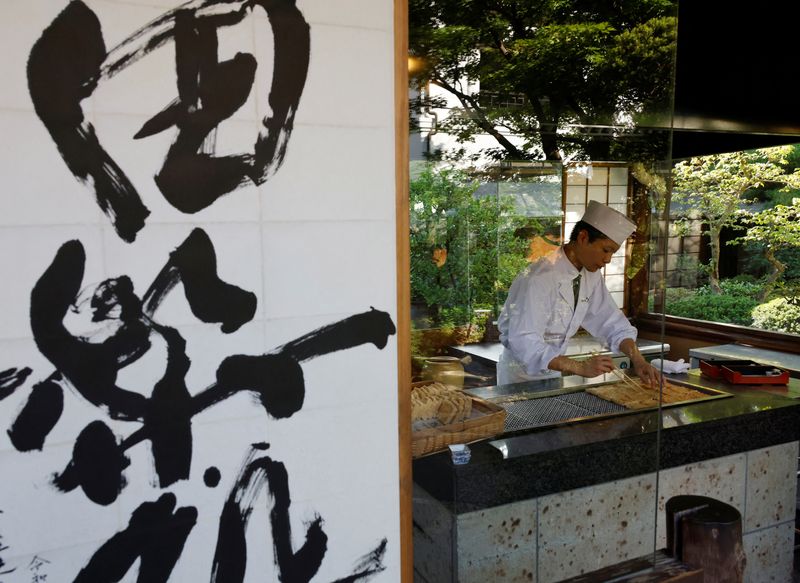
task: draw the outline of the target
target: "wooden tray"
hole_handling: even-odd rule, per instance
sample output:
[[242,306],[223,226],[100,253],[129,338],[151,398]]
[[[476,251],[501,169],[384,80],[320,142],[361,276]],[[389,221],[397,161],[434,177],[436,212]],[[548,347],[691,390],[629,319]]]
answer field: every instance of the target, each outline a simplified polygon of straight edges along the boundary
[[[462,421],[446,425],[438,425],[412,432],[412,459],[444,450],[451,444],[470,443],[498,435],[503,432],[507,412],[501,407],[485,400],[470,396],[472,400],[472,411],[470,417]],[[430,381],[413,383],[412,386],[430,385]]]

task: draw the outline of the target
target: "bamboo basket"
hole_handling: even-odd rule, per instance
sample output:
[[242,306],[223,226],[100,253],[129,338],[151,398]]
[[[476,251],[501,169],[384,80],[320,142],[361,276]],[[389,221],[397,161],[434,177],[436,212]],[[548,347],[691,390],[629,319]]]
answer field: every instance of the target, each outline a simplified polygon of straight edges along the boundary
[[[475,397],[470,397],[472,401],[472,411],[469,418],[459,422],[427,428],[412,432],[412,458],[416,458],[441,451],[453,444],[470,443],[498,435],[504,431],[506,412],[502,407]],[[412,387],[430,384],[430,380],[421,382],[412,383]]]

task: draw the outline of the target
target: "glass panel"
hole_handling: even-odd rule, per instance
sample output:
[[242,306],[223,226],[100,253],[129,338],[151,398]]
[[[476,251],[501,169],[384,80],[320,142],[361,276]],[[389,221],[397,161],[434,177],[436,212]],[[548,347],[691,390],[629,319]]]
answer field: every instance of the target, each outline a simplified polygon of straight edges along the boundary
[[624,276],[620,274],[621,275],[615,275],[609,274],[607,269],[605,280],[607,288],[612,292],[617,291],[624,291]]
[[588,167],[578,167],[574,166],[566,171],[567,177],[567,186],[578,185],[585,186],[587,182]]
[[603,186],[605,187],[608,183],[609,169],[605,167],[593,165],[592,168],[592,172],[589,177],[589,181],[588,182],[590,186]]
[[[617,274],[624,274],[625,258],[624,254],[615,254],[612,258],[611,262],[606,266],[606,275]],[[608,278],[606,278],[606,282],[608,283]]]
[[608,191],[606,186],[588,186],[588,200],[592,200],[606,204],[607,200]]
[[585,204],[586,200],[586,186],[582,184],[578,186],[567,186],[566,193],[566,200],[567,204]]
[[620,291],[621,292],[611,292],[610,294],[617,306],[622,307],[624,304],[624,293]]
[[[583,215],[586,207],[582,204],[579,205],[567,204],[566,209],[565,221],[573,224],[579,220]],[[565,233],[569,236],[570,231],[565,229]]]
[[610,186],[608,193],[608,203],[627,203],[628,190],[627,189],[627,184],[617,186]]
[[[462,393],[494,405],[504,419],[488,438],[458,435],[472,450],[469,485],[461,479],[457,461],[447,450],[414,461],[415,488],[426,495],[415,496],[415,574],[422,581],[452,582],[469,579],[482,566],[510,573],[523,561],[522,578],[554,582],[634,558],[652,561],[663,542],[663,521],[654,529],[653,516],[661,513],[656,498],[661,411],[659,393],[644,412],[596,395],[597,388],[627,388],[646,367],[642,360],[664,356],[662,333],[639,328],[636,343],[613,344],[603,324],[616,321],[615,333],[635,333],[614,308],[606,314],[588,313],[589,293],[603,284],[624,316],[635,317],[643,297],[655,293],[652,275],[665,254],[650,254],[662,239],[667,194],[659,185],[669,183],[672,78],[677,5],[669,2],[634,11],[627,4],[567,2],[556,11],[531,9],[532,3],[509,2],[487,20],[483,4],[428,1],[411,5],[409,38],[414,57],[424,61],[414,82],[416,132],[411,140],[421,163],[436,163],[436,173],[452,166],[462,172],[457,185],[440,189],[439,202],[469,184],[470,194],[436,221],[418,222],[421,253],[412,256],[412,294],[417,290],[414,273],[437,273],[449,266],[469,271],[451,277],[468,285],[468,295],[444,294],[452,278],[439,279],[425,307],[439,301],[439,313],[463,313],[462,320],[444,320],[424,330],[415,328],[415,379],[431,378],[431,355],[463,359]],[[596,269],[605,257],[582,234],[577,242],[566,241],[592,199],[631,218],[637,230],[602,269]],[[524,522],[504,535],[517,550],[498,557],[495,546],[475,542],[516,519]],[[436,267],[440,231],[455,234],[443,265]],[[587,456],[608,451],[608,457],[590,464],[563,463],[585,447]],[[575,296],[569,276],[580,268],[586,278]],[[449,228],[466,208],[471,209],[463,231]],[[570,339],[560,336],[572,322],[581,325]],[[432,186],[421,186],[421,196],[431,197]],[[592,537],[575,537],[577,531],[592,532]]]
[[[800,301],[800,245],[796,236],[800,205],[800,183],[794,173],[800,168],[800,144],[758,150],[715,154],[680,162],[675,166],[666,261],[664,311],[671,315],[717,323],[740,325],[789,334],[800,334]],[[720,213],[719,208],[735,208],[735,213]]]
[[628,185],[628,171],[629,171],[627,167],[611,167],[609,174],[609,185]]
[[[432,166],[417,165],[411,179],[410,199],[412,327],[419,330],[444,328],[454,330],[469,323],[471,259],[480,243],[471,238],[471,225],[482,210],[493,207],[495,203],[492,197],[476,198],[477,184],[462,172],[448,169],[438,170]],[[454,340],[458,333],[454,331],[449,340]],[[491,250],[496,247],[492,241]]]

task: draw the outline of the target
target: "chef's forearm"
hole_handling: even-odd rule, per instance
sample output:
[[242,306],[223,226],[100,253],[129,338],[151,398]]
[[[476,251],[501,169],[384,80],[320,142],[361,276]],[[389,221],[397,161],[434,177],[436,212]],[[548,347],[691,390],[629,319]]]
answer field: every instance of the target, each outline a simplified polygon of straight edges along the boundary
[[510,334],[506,346],[517,361],[523,364],[525,374],[533,376],[540,375],[547,372],[549,368],[549,364],[554,358],[558,356],[558,350],[551,345],[542,341],[541,337],[529,334]]
[[646,362],[638,348],[636,341],[630,338],[626,338],[619,343],[619,348],[622,353],[629,357],[631,364],[635,367],[640,364]]
[[581,363],[568,357],[561,355],[554,357],[549,363],[547,367],[551,370],[571,374],[576,374],[580,375],[582,371],[582,367]]

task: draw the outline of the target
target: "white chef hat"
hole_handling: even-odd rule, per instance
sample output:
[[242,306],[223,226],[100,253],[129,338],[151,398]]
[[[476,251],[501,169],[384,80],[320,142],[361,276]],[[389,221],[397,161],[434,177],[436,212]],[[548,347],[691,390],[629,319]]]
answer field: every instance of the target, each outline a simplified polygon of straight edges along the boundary
[[601,232],[607,237],[621,246],[625,241],[636,229],[636,225],[622,213],[598,202],[593,200],[589,204],[582,218],[583,221],[594,227]]

